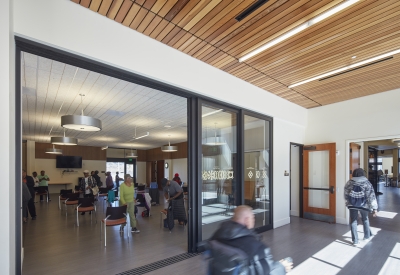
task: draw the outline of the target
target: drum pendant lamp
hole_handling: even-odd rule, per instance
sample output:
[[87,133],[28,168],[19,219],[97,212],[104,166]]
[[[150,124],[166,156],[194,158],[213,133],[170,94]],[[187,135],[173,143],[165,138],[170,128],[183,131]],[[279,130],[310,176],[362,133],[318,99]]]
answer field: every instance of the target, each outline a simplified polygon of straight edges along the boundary
[[[178,146],[171,146],[170,143],[170,139],[168,145],[169,146],[162,146],[161,149],[163,152],[176,152],[178,150],[177,147]],[[169,135],[168,137],[170,137]]]

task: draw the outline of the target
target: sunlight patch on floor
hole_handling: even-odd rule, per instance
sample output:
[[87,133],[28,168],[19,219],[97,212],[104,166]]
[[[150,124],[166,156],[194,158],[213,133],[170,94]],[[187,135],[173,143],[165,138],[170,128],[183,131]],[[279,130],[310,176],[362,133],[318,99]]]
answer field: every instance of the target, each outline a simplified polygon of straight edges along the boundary
[[393,219],[398,213],[385,211],[379,211],[377,214],[378,217]]
[[400,259],[400,243],[397,243],[394,247],[390,255],[391,257],[395,257]]
[[315,254],[314,253],[313,258],[319,259],[326,262],[342,268],[359,252],[360,252],[360,248],[349,245],[342,242],[335,241],[324,248]]
[[400,259],[389,257],[386,261],[379,273],[378,275],[386,275],[395,274],[399,274],[400,266]]
[[321,275],[334,275],[340,272],[341,269],[332,265],[328,264],[312,258],[309,258],[296,267],[289,273],[286,274],[295,275],[302,275],[306,274]]

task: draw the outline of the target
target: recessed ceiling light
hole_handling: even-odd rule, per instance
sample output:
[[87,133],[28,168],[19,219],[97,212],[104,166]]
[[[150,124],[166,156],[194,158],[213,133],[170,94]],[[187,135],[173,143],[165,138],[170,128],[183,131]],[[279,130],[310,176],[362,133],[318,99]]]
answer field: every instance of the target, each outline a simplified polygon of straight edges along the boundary
[[258,48],[254,50],[240,58],[239,57],[239,62],[242,62],[250,58],[283,41],[293,36],[307,28],[333,15],[350,6],[359,1],[360,0],[347,0],[315,17],[304,23],[294,28],[272,40]]
[[352,59],[354,59],[358,56],[352,56]]
[[385,58],[400,53],[400,48],[396,50],[392,51],[378,56],[367,59],[366,60],[355,63],[348,66],[343,67],[321,75],[310,78],[305,80],[288,86],[288,88],[292,88],[309,82],[323,78],[354,68]]

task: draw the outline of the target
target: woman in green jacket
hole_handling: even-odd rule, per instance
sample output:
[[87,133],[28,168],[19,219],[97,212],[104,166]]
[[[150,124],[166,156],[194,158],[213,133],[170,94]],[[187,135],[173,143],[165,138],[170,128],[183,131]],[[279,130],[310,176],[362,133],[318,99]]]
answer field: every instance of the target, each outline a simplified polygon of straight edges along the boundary
[[[120,206],[127,205],[127,211],[129,214],[130,222],[132,229],[131,231],[134,233],[138,233],[141,231],[136,228],[135,209],[135,204],[136,204],[134,196],[134,185],[131,177],[128,173],[126,176],[125,174],[125,179],[124,183],[120,185]],[[123,231],[123,226],[121,226],[120,231]]]

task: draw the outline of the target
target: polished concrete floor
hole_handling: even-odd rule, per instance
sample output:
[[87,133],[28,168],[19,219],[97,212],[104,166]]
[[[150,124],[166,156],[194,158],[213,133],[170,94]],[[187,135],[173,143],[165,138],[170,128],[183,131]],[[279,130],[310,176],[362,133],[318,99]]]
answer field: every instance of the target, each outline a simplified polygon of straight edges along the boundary
[[[24,225],[24,240],[25,256],[22,274],[65,274],[78,272],[80,274],[115,274],[169,257],[186,252],[186,229],[178,226],[171,232],[159,228],[159,206],[152,208],[153,216],[149,218],[138,217],[141,234],[133,234],[129,244],[126,237],[120,235],[117,228],[108,228],[107,247],[104,247],[104,240],[100,242],[100,231],[99,224],[90,224],[90,215],[80,216],[82,226],[76,227],[72,210],[67,218],[58,209],[55,201],[48,204],[37,204],[39,218]],[[400,188],[380,186],[383,195],[377,196],[380,210],[379,217],[370,219],[374,237],[367,242],[362,242],[357,246],[351,245],[349,225],[331,224],[292,217],[291,224],[263,233],[263,241],[270,246],[276,260],[289,256],[293,258],[295,268],[290,274],[330,275],[337,274],[391,275],[400,274],[400,218]],[[206,274],[206,263],[201,255],[149,273],[157,275],[174,274]],[[361,226],[359,238],[363,237]]]

